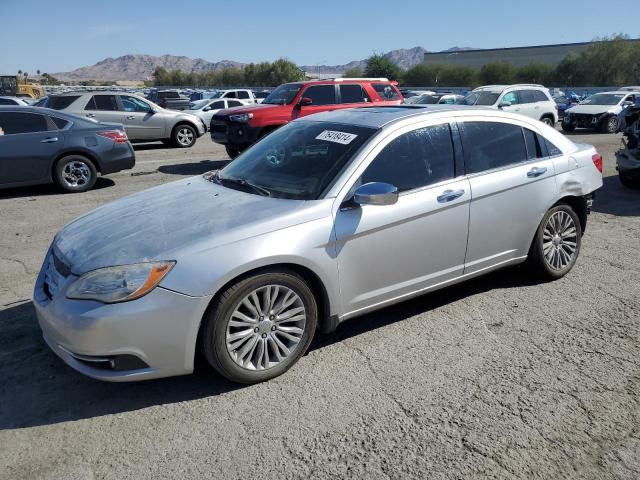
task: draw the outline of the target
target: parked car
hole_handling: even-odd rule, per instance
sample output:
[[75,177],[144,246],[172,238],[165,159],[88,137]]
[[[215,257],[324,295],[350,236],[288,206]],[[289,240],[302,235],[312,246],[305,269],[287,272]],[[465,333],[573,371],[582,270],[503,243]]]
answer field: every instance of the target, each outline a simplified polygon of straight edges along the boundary
[[404,103],[413,103],[409,100],[421,95],[428,94],[435,94],[435,91],[425,90],[414,90],[410,89],[406,88],[399,88],[400,91],[404,99]]
[[107,124],[42,108],[26,106],[0,106],[0,188],[53,183],[68,192],[81,192],[91,189],[95,183],[99,174],[104,175],[132,168],[135,164],[135,157],[133,149],[121,124]]
[[190,106],[190,100],[188,96],[182,95],[177,90],[159,90],[153,89],[146,98],[152,102],[163,108],[171,110],[187,110]]
[[266,99],[270,93],[270,91],[264,90],[260,91],[253,91],[256,103],[263,103],[264,99]]
[[249,105],[245,101],[236,99],[206,99],[194,102],[189,112],[199,117],[205,125],[209,125],[212,117],[220,111],[226,109]]
[[562,277],[572,269],[579,254],[593,192],[602,185],[602,158],[591,145],[575,144],[554,129],[518,115],[494,110],[441,105],[423,109],[410,106],[358,108],[322,113],[293,121],[258,142],[222,170],[160,186],[100,207],[64,227],[54,238],[34,287],[34,307],[47,344],[70,366],[94,378],[113,381],[138,380],[191,373],[198,348],[212,367],[232,381],[248,383],[263,381],[284,373],[305,353],[317,330],[330,331],[349,318],[501,268],[526,262],[533,273],[550,280]]
[[541,121],[550,126],[554,126],[558,119],[557,106],[551,97],[547,88],[541,85],[533,84],[517,84],[513,85],[492,85],[479,87],[475,89],[464,98],[462,104],[466,105],[489,106],[516,113]]
[[198,137],[202,136],[206,131],[206,127],[200,118],[190,113],[167,110],[137,95],[119,92],[102,91],[98,92],[72,92],[48,96],[46,102],[42,105],[56,110],[96,119],[105,122],[112,122],[123,123],[129,138],[132,142],[141,142],[162,141],[167,144],[172,144],[181,148],[188,148],[194,145]]
[[593,94],[578,104],[566,110],[562,125],[563,132],[571,132],[578,128],[587,128],[600,130],[604,133],[613,133],[617,132],[619,124],[618,116],[625,106],[634,104],[636,96],[640,96],[640,92],[633,92],[621,90]]
[[210,98],[215,99],[221,98],[226,99],[239,99],[243,101],[248,104],[258,103],[256,99],[255,95],[253,91],[248,89],[231,89],[227,90],[219,90]]
[[640,188],[640,95],[636,95],[635,100],[635,104],[626,106],[619,115],[619,129],[625,138],[625,146],[616,153],[616,165],[621,183],[630,188]]
[[210,125],[211,138],[214,142],[224,145],[228,154],[232,159],[259,139],[292,120],[308,115],[325,111],[362,106],[385,105],[396,105],[401,103],[403,98],[398,89],[396,82],[391,82],[385,78],[371,79],[361,79],[342,78],[290,83],[279,86],[259,105],[254,105],[228,111],[222,111],[213,116]]
[[580,101],[572,97],[563,96],[559,96],[553,98],[557,106],[558,116],[559,120],[562,121],[564,117],[566,110],[570,108]]
[[195,102],[199,100],[204,100],[212,98],[217,92],[217,90],[212,90],[214,91],[200,91],[192,92],[190,95],[190,102]]
[[464,99],[464,96],[456,94],[450,93],[430,93],[428,94],[423,94],[412,97],[405,101],[405,103],[410,104],[420,105],[439,104],[461,104]]
[[31,104],[25,99],[20,97],[3,96],[0,96],[0,106],[27,106]]

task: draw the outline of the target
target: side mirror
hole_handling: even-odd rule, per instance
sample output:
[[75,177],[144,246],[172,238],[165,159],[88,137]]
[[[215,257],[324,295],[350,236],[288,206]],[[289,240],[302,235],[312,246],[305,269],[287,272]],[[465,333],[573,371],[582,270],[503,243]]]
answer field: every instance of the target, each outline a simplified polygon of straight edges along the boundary
[[624,101],[621,106],[623,107],[627,107],[635,105],[634,104],[634,102],[630,101]]
[[398,189],[393,185],[387,183],[377,182],[372,182],[360,186],[354,191],[353,202],[359,205],[392,205],[398,202]]
[[508,107],[512,105],[512,103],[508,101],[503,101],[499,104],[498,108]]
[[209,106],[206,107],[202,110],[205,112],[211,111],[211,107]]
[[299,102],[298,105],[299,107],[306,106],[313,104],[313,100],[312,99],[307,97],[303,97]]

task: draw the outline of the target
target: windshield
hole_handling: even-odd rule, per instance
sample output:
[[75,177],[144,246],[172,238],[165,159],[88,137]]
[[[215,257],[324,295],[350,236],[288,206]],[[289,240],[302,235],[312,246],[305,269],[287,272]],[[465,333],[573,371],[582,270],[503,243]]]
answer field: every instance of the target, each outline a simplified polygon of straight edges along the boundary
[[499,96],[499,93],[485,92],[472,92],[463,99],[462,104],[465,105],[470,105],[489,106],[494,105],[497,100]]
[[302,85],[295,83],[281,85],[274,90],[267,96],[263,102],[265,104],[276,104],[280,105],[289,104],[293,101],[296,95],[299,91]]
[[190,106],[190,110],[200,110],[202,109],[210,103],[210,99],[203,99],[205,100],[200,100],[194,101],[192,105]]
[[422,95],[418,97],[417,98],[413,103],[418,104],[437,104],[442,96],[432,95]]
[[350,161],[355,153],[377,130],[371,128],[327,122],[300,121],[288,124],[270,134],[242,154],[212,178],[225,186],[242,188],[247,185],[251,187],[251,191],[261,191],[272,197],[305,200],[317,199]]
[[617,105],[623,98],[626,94],[612,94],[602,93],[592,95],[580,103],[586,105]]

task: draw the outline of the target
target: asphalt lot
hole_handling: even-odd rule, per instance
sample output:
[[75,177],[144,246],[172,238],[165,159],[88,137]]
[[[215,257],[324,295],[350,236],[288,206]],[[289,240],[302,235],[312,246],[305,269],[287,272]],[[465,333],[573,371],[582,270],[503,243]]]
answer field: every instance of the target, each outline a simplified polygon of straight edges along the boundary
[[567,277],[552,283],[536,283],[515,267],[349,321],[334,334],[317,338],[309,352],[288,374],[261,385],[242,387],[228,383],[202,365],[194,375],[134,384],[106,384],[86,378],[67,367],[43,344],[30,301],[31,290],[45,252],[55,232],[73,218],[108,201],[151,186],[211,170],[226,161],[226,154],[205,136],[190,150],[165,149],[161,144],[137,147],[136,169],[99,180],[96,190],[77,195],[61,195],[51,186],[0,191],[0,473],[2,479],[312,478],[543,479],[640,479],[640,192],[623,188],[615,175],[613,152],[618,148],[620,136],[576,133],[574,141],[595,144],[605,159],[605,184],[597,197],[576,267]]

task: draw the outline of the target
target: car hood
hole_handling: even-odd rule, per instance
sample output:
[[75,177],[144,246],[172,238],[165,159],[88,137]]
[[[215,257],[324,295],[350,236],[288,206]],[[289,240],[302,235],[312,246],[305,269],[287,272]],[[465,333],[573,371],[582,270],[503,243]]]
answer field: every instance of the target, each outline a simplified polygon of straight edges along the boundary
[[566,111],[570,113],[583,114],[600,114],[615,110],[619,107],[615,105],[582,105],[578,104],[566,110]]
[[73,273],[79,275],[101,267],[160,260],[179,260],[180,255],[192,248],[212,248],[220,245],[269,232],[305,220],[295,218],[303,209],[304,205],[312,202],[264,197],[220,186],[201,177],[193,177],[147,190],[110,203],[88,213],[65,226],[56,236],[53,249],[69,265]]
[[229,114],[256,113],[265,113],[271,111],[277,111],[285,109],[289,109],[292,107],[285,105],[263,104],[250,104],[252,105],[240,106],[234,107],[219,111],[219,113],[225,115]]

